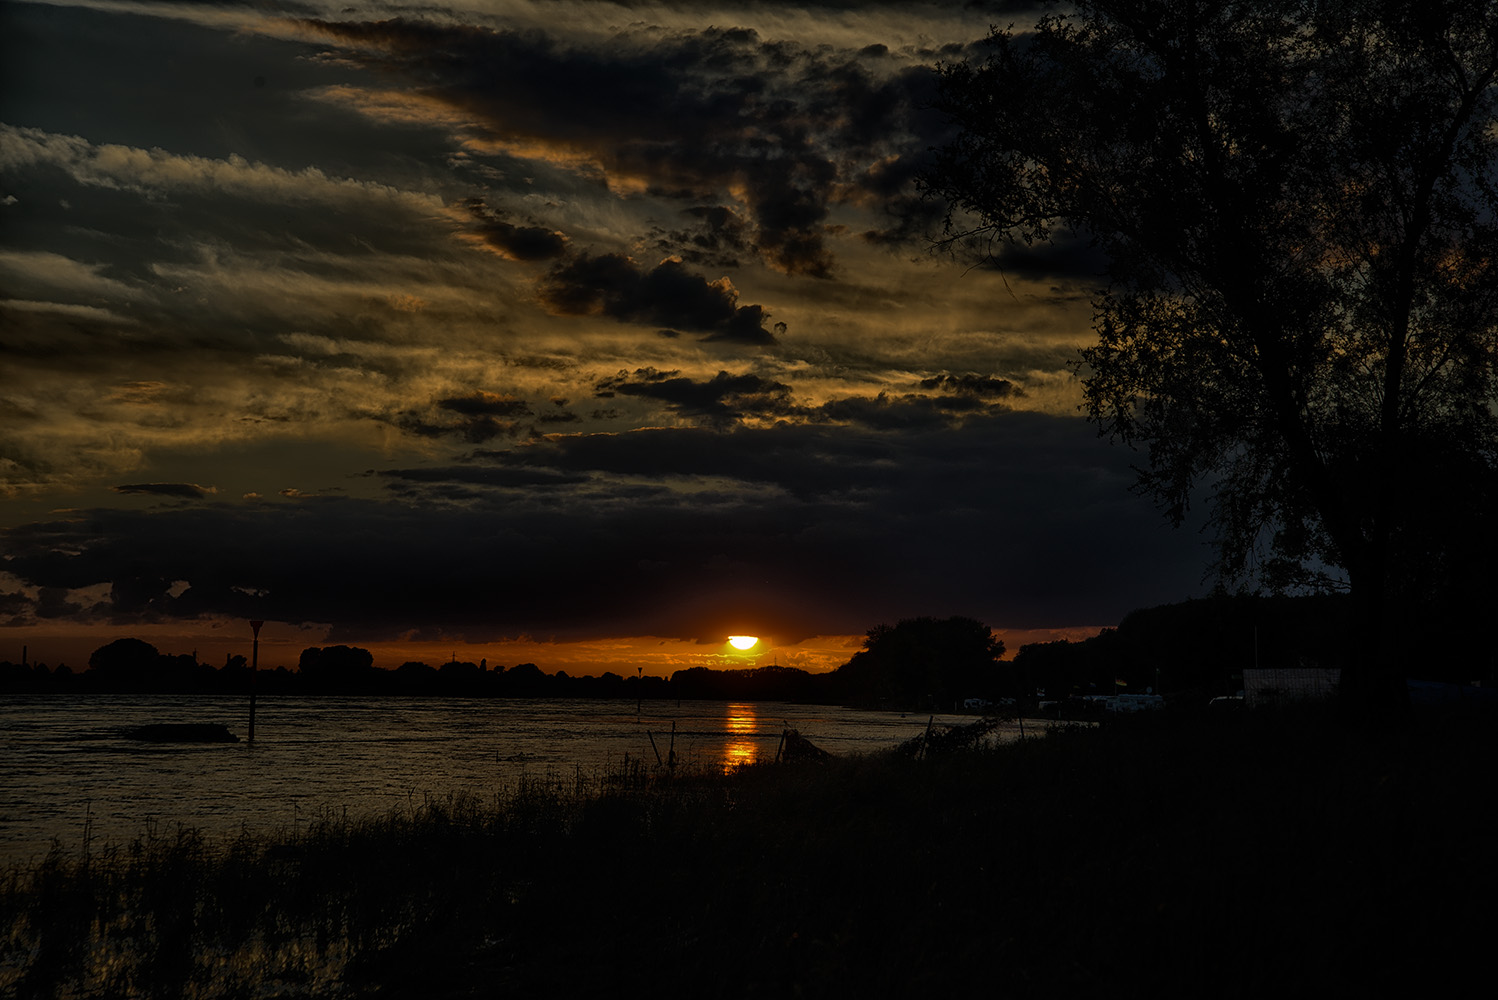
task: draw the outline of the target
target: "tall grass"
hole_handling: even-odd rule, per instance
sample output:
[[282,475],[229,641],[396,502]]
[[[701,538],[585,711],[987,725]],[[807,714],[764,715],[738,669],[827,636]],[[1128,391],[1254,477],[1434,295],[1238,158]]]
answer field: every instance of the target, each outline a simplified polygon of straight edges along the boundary
[[372,818],[325,811],[287,832],[210,843],[196,828],[180,827],[165,835],[150,830],[127,845],[71,852],[56,844],[38,866],[6,872],[0,891],[0,992],[24,997],[83,996],[225,997],[335,993],[351,959],[389,946],[415,930],[504,911],[508,893],[525,881],[525,871],[562,841],[576,810],[592,790],[556,778],[526,781],[490,803],[463,796],[421,799],[409,808]]
[[325,814],[286,834],[210,843],[189,828],[147,835],[125,847],[71,854],[56,850],[34,869],[9,872],[0,886],[0,991],[22,996],[338,996],[613,995],[632,984],[693,997],[900,995],[981,988],[1019,995],[1195,993],[1222,996],[1385,988],[1391,955],[1427,954],[1426,987],[1483,945],[1497,877],[1487,862],[1498,811],[1490,780],[1498,746],[1490,721],[1436,715],[1376,740],[1315,715],[1250,713],[1240,718],[1172,717],[1056,733],[1010,746],[742,768],[731,774],[671,774],[631,764],[598,778],[575,773],[521,783],[494,799],[432,798],[380,818]]

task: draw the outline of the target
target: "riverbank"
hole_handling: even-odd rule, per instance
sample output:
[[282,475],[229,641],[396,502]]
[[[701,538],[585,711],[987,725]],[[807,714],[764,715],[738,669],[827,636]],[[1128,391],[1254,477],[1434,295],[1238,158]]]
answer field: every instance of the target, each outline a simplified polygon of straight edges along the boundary
[[1245,714],[1235,718],[1169,715],[1053,734],[1012,746],[914,760],[890,754],[671,779],[635,764],[592,782],[532,779],[498,800],[433,799],[375,820],[324,815],[292,835],[212,842],[188,829],[164,832],[103,854],[55,853],[36,868],[8,873],[0,890],[0,990],[25,997],[63,995],[437,997],[615,994],[633,983],[688,996],[889,995],[984,988],[1026,995],[1188,993],[1221,996],[1353,990],[1387,984],[1392,961],[1419,964],[1427,987],[1482,953],[1495,882],[1488,860],[1498,807],[1490,788],[1498,741],[1487,720],[1426,714],[1402,731],[1374,741],[1316,715]]

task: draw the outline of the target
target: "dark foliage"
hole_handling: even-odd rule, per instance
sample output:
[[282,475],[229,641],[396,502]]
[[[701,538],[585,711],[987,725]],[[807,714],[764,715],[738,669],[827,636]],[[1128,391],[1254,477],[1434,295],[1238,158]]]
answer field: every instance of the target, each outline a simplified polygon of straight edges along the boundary
[[313,693],[372,691],[381,681],[374,667],[372,653],[362,648],[338,645],[324,648],[310,647],[303,650],[299,660],[298,672],[305,687]]
[[[1134,692],[1152,688],[1176,700],[1201,701],[1242,690],[1245,668],[1346,668],[1349,652],[1345,637],[1354,609],[1347,595],[1292,597],[1220,595],[1130,612],[1117,627],[1085,640],[1028,644],[1018,649],[1011,668],[1027,688],[1044,690],[1048,699],[1113,690],[1117,681]],[[1403,673],[1413,679],[1451,683],[1493,685],[1498,682],[1498,652],[1483,642],[1483,630],[1472,626],[1478,618],[1436,629],[1428,617],[1413,623],[1395,619],[1386,623],[1375,638],[1397,649]],[[1415,642],[1415,624],[1426,629]]]
[[1085,0],[1042,20],[1034,32],[994,31],[981,58],[944,69],[941,104],[961,131],[927,177],[928,188],[952,203],[951,240],[993,247],[1089,236],[1108,260],[1107,284],[1095,300],[1097,341],[1080,359],[1087,410],[1105,433],[1149,451],[1138,482],[1176,522],[1207,492],[1224,575],[1277,588],[1346,583],[1353,598],[1343,692],[1348,707],[1369,717],[1398,713],[1403,697],[1399,650],[1380,634],[1392,617],[1447,619],[1450,607],[1493,604],[1498,451],[1498,8],[1484,0],[1207,3],[1200,0]]
[[[1112,692],[1118,680],[1135,692],[1150,688],[1175,695],[1194,695],[1200,700],[1241,690],[1243,670],[1255,667],[1292,668],[1306,666],[1342,668],[1346,651],[1344,636],[1351,610],[1346,596],[1332,595],[1302,598],[1216,595],[1208,598],[1131,611],[1117,627],[1080,642],[1058,641],[1024,645],[1016,654],[1012,669],[1032,688],[1043,689],[1051,699],[1093,692]],[[1473,664],[1452,664],[1451,677],[1422,665],[1411,674],[1437,680],[1469,681],[1481,675],[1469,673]]]
[[893,626],[880,625],[868,631],[863,648],[833,673],[834,683],[843,700],[850,704],[900,708],[950,710],[954,702],[969,698],[992,698],[1001,686],[1000,660],[1005,646],[986,625],[964,616],[941,619],[923,617],[902,620]]

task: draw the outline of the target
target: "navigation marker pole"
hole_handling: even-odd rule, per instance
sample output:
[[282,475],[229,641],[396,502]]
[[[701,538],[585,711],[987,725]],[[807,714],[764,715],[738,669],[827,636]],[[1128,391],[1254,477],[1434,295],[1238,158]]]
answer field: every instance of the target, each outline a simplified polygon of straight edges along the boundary
[[252,620],[250,624],[253,631],[250,690],[248,742],[253,744],[255,736],[255,721],[256,699],[255,679],[258,671],[258,638],[260,630],[264,623],[264,620]]

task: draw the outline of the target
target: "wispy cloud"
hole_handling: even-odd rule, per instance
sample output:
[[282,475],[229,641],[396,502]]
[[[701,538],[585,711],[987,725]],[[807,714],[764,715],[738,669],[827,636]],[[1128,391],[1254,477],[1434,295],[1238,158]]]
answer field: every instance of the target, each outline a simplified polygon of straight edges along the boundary
[[440,214],[443,208],[441,199],[425,193],[405,191],[371,180],[331,177],[314,165],[295,171],[250,161],[236,154],[223,159],[176,154],[160,149],[144,149],[115,143],[95,144],[79,136],[61,135],[38,129],[0,124],[0,169],[13,172],[41,166],[57,167],[79,185],[124,190],[150,195],[179,191],[292,205],[320,202],[376,202],[418,213]]
[[191,483],[142,483],[117,485],[112,488],[115,492],[123,494],[141,494],[190,499],[197,499],[217,493],[217,488],[210,486],[206,487]]

